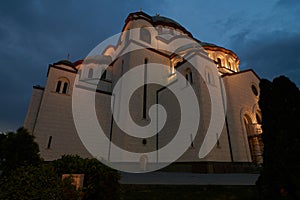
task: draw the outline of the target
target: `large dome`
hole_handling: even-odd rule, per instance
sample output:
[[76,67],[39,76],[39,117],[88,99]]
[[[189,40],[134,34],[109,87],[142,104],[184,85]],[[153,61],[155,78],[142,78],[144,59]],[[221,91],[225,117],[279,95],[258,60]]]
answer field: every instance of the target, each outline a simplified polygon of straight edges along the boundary
[[[124,26],[122,31],[126,29],[146,27],[148,26],[159,27],[157,30],[159,34],[164,33],[161,28],[169,28],[173,29],[190,37],[201,45],[207,54],[209,58],[215,62],[217,66],[220,73],[223,74],[238,72],[239,70],[239,65],[240,61],[237,55],[232,51],[223,47],[213,44],[201,41],[193,37],[193,35],[177,22],[175,20],[165,17],[161,16],[157,13],[155,16],[151,16],[141,11],[138,12],[130,13],[127,18],[125,22],[126,22]],[[160,35],[160,39],[163,39],[167,41],[173,36],[166,35]],[[133,21],[140,21],[132,26]],[[175,33],[166,31],[168,33],[174,34]]]
[[123,31],[129,21],[133,20],[142,19],[147,21],[153,25],[153,27],[157,26],[158,25],[168,26],[171,27],[176,28],[182,31],[188,35],[192,37],[192,34],[188,31],[182,26],[177,22],[169,18],[158,15],[158,14],[154,16],[151,16],[141,11],[138,12],[130,13],[125,21],[125,24],[123,28]]
[[157,24],[158,23],[169,24],[175,26],[181,27],[183,28],[180,24],[173,20],[169,18],[158,15],[154,16],[152,16],[152,21]]

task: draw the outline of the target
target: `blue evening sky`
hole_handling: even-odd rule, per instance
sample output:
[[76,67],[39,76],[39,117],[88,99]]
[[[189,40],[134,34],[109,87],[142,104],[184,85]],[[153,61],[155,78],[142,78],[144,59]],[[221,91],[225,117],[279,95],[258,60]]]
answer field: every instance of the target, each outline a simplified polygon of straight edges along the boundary
[[272,79],[280,75],[285,75],[300,87],[300,2],[296,0],[253,0],[249,1],[233,0],[205,0],[112,0],[108,1],[92,0],[67,0],[63,1],[37,0],[15,1],[0,1],[0,56],[1,64],[0,89],[1,93],[0,104],[0,131],[15,130],[23,124],[32,92],[32,85],[45,85],[48,65],[66,58],[70,53],[70,60],[74,61],[84,58],[95,46],[108,37],[120,32],[129,13],[139,11],[140,8],[149,15],[159,14],[177,21],[189,31],[198,39],[202,41],[216,44],[232,50],[238,55],[241,61],[240,70],[252,68],[262,78]]

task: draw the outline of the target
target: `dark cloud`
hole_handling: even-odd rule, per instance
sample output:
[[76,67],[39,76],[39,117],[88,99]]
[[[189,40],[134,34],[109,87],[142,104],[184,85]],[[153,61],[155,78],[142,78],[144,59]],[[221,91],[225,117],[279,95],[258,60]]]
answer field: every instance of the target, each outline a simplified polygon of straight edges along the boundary
[[184,2],[177,0],[149,1],[124,0],[116,1],[101,1],[97,0],[81,1],[70,0],[64,1],[41,1],[37,0],[19,1],[0,1],[0,53],[1,65],[0,88],[1,93],[0,108],[0,131],[15,129],[22,125],[32,92],[32,86],[36,84],[44,85],[48,64],[64,59],[70,54],[71,62],[83,58],[99,43],[109,37],[121,31],[128,13],[137,11],[141,8],[151,15],[158,13],[164,16],[174,19],[183,25],[199,39],[232,49],[238,54],[242,61],[242,68],[253,67],[261,77],[272,77],[278,74],[287,74],[299,85],[299,62],[296,58],[299,53],[299,34],[300,26],[298,22],[299,5],[296,0],[280,1],[270,4],[263,1],[243,2],[235,0],[230,3],[218,1],[194,1]]
[[298,7],[300,6],[299,3],[299,1],[297,0],[279,0],[277,3],[278,6],[289,7],[296,7],[294,6]]
[[32,91],[32,86],[36,84],[44,85],[46,78],[46,74],[48,65],[62,59],[66,59],[69,53],[72,61],[84,58],[96,45],[108,37],[113,35],[121,31],[125,19],[130,12],[134,12],[140,9],[140,7],[151,8],[153,3],[145,1],[138,3],[132,0],[128,1],[106,1],[102,2],[97,0],[83,1],[43,1],[34,0],[30,1],[6,1],[0,3],[0,44],[2,48],[0,50],[1,68],[0,87],[1,94],[0,107],[0,131],[13,130],[22,126],[30,99]]
[[286,75],[300,87],[300,25],[298,21],[300,14],[300,5],[298,1],[290,0],[281,0],[273,5],[269,5],[269,9],[263,9],[263,14],[256,16],[246,18],[242,17],[240,18],[245,22],[244,26],[242,25],[234,31],[232,31],[227,43],[229,48],[235,51],[239,57],[241,61],[240,69],[252,68],[258,73],[260,77],[271,79],[280,75]]
[[248,37],[251,35],[251,31],[244,31],[232,37],[232,48],[239,56],[241,60],[241,69],[249,68],[253,68],[262,78],[266,78],[271,79],[280,75],[285,75],[291,78],[291,80],[299,86],[300,84],[300,75],[299,77],[300,69],[300,33],[294,33],[282,31],[276,31],[269,33],[258,35],[254,38]]

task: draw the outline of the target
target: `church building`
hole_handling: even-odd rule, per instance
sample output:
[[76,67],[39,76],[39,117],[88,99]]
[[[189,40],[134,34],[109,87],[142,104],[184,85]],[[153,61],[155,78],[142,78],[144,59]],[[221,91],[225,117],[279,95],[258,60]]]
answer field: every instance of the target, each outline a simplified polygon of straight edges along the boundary
[[[258,105],[259,95],[259,83],[260,79],[252,69],[240,71],[239,67],[240,61],[236,53],[226,48],[198,40],[180,24],[173,20],[159,15],[152,16],[140,11],[128,15],[116,44],[108,46],[98,54],[89,55],[84,59],[73,62],[68,60],[62,60],[49,65],[47,75],[46,86],[33,86],[33,92],[24,123],[24,127],[35,136],[35,140],[39,145],[41,157],[46,161],[58,159],[63,155],[78,155],[85,158],[95,157],[86,146],[77,124],[74,112],[74,91],[84,96],[90,91],[94,92],[95,111],[97,119],[105,135],[111,143],[126,151],[142,154],[142,156],[129,158],[125,162],[141,162],[144,169],[147,163],[156,162],[163,157],[158,152],[169,144],[175,138],[177,131],[185,120],[181,118],[184,112],[181,107],[181,101],[177,99],[177,94],[171,89],[172,85],[179,84],[182,91],[191,89],[197,100],[197,104],[195,110],[199,110],[199,118],[189,119],[188,123],[197,123],[196,132],[185,131],[183,140],[189,143],[188,147],[168,169],[203,172],[232,172],[234,168],[261,165],[263,146],[261,139],[261,113]],[[134,91],[128,102],[128,116],[119,112],[123,101],[117,98],[114,88],[118,86],[123,88],[140,80],[144,83]],[[139,137],[128,134],[123,128],[133,121],[137,126],[146,127],[152,123],[155,134],[148,137]],[[123,76],[137,68],[139,65],[142,70],[140,76],[130,82],[120,81]],[[154,121],[151,117],[153,106],[158,104],[163,107],[167,116],[165,121],[159,115]],[[109,145],[103,159],[112,162],[123,162]],[[157,71],[155,79],[160,83],[151,83],[149,76]],[[219,129],[214,117],[225,120]],[[207,141],[209,151],[200,156]],[[221,101],[216,103],[212,95],[220,97]],[[86,126],[92,126],[89,119],[84,119]],[[162,70],[158,72],[155,67],[164,66]],[[157,152],[150,157],[146,152]],[[184,78],[184,84],[179,81],[180,77]],[[221,107],[216,110],[214,106]],[[86,108],[82,105],[81,110]]]

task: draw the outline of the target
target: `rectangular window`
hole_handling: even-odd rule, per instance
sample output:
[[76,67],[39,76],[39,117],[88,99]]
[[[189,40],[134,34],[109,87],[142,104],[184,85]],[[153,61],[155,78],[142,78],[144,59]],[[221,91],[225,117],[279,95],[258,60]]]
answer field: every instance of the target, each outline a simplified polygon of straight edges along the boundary
[[89,69],[88,74],[88,78],[92,78],[93,76],[93,69]]
[[105,80],[107,75],[107,71],[105,69],[101,76],[101,80]]
[[194,143],[192,134],[190,135],[191,143],[191,148],[194,148]]
[[143,96],[143,119],[146,119],[147,113],[147,67],[148,59],[145,59],[144,62],[144,81]]
[[65,94],[67,93],[68,85],[69,84],[65,82],[63,86],[63,90],[62,93]]
[[56,88],[56,92],[59,93],[60,91],[61,86],[62,82],[60,81],[58,81],[57,84]]
[[50,149],[51,148],[52,136],[50,136],[48,140],[47,149]]
[[192,85],[193,81],[192,72],[189,72],[190,78],[190,82]]

